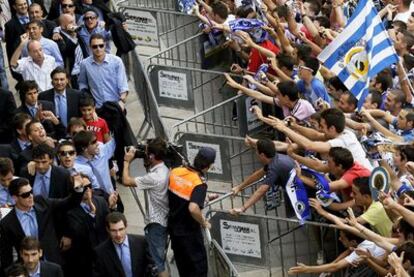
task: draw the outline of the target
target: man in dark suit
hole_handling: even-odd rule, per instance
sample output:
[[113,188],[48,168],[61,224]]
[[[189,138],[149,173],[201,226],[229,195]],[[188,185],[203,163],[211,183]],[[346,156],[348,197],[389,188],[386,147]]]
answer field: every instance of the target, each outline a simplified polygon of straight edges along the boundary
[[54,103],[56,114],[60,120],[61,123],[66,127],[69,120],[73,117],[80,117],[79,103],[81,96],[81,92],[67,87],[69,81],[65,69],[61,67],[57,67],[57,68],[53,70],[51,74],[52,80],[53,89],[48,90],[43,92],[39,94],[39,99],[45,101],[49,102]]
[[26,124],[30,122],[31,118],[28,114],[24,113],[18,113],[13,116],[12,122],[14,133],[14,137],[10,144],[12,150],[17,156],[25,149],[30,145],[30,142],[26,134],[25,129]]
[[0,144],[7,144],[11,142],[13,137],[12,127],[11,124],[15,109],[16,109],[16,104],[12,92],[0,88]]
[[84,190],[82,180],[77,177],[74,182],[74,191],[71,195],[64,199],[47,199],[40,196],[33,197],[33,191],[27,179],[23,178],[19,178],[12,181],[9,187],[9,191],[16,203],[15,208],[0,221],[0,256],[1,266],[0,270],[3,270],[13,262],[13,247],[19,253],[20,244],[24,237],[29,236],[38,237],[43,249],[43,255],[45,260],[56,263],[61,264],[62,260],[61,254],[59,250],[59,242],[56,235],[54,218],[58,212],[65,212],[74,207],[78,206],[81,201]]
[[[41,195],[46,198],[64,198],[68,196],[72,186],[70,174],[68,170],[53,165],[54,157],[54,149],[45,143],[33,147],[32,154],[33,163],[34,167],[29,170],[27,168],[22,168],[21,177],[27,178],[32,185],[34,196]],[[34,170],[34,172],[28,172]]]
[[31,276],[38,276],[35,274],[39,273],[39,277],[63,277],[63,272],[61,266],[57,264],[51,262],[41,261],[40,260],[42,256],[43,252],[40,246],[40,242],[36,238],[32,237],[26,237],[21,241],[20,251],[20,255],[26,268]]
[[130,277],[140,277],[145,276],[147,269],[151,263],[150,259],[146,254],[147,252],[145,239],[141,236],[127,234],[127,224],[126,217],[122,214],[118,212],[113,212],[108,215],[106,219],[106,228],[109,234],[110,238],[95,248],[95,259],[93,275],[95,277],[111,277],[115,276]]
[[[12,56],[15,51],[20,43],[20,36],[26,32],[25,26],[29,21],[28,10],[28,6],[26,0],[14,0],[10,7],[16,11],[16,15],[11,18],[5,25],[5,37],[7,56],[10,63],[10,61]],[[11,70],[12,75],[17,81],[21,81],[22,79],[21,75]]]
[[65,136],[65,127],[56,116],[55,108],[53,102],[42,100],[38,100],[39,95],[38,86],[35,81],[27,80],[29,81],[21,81],[20,86],[19,94],[22,105],[14,111],[18,113],[22,112],[27,114],[33,118],[40,121],[44,127],[48,135],[52,136],[56,139],[59,139]]
[[67,252],[65,256],[67,262],[65,268],[66,276],[88,277],[92,276],[92,269],[94,254],[93,249],[107,239],[108,235],[105,228],[105,219],[109,212],[109,208],[104,198],[99,196],[93,195],[92,185],[87,188],[83,196],[83,199],[80,205],[68,212],[67,219],[68,233],[72,241],[72,246]]

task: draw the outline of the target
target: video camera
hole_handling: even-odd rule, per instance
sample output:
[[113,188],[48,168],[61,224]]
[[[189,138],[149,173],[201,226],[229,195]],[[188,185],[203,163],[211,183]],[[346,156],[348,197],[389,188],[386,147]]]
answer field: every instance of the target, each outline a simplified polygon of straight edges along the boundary
[[[170,142],[166,142],[166,151],[163,160],[167,167],[172,168],[178,167],[185,164],[189,164],[187,158],[182,154],[183,146],[175,144]],[[149,164],[148,157],[146,151],[148,144],[150,144],[153,139],[148,139],[145,141],[138,142],[138,144],[134,146],[126,146],[125,148],[125,152],[128,152],[132,147],[136,150],[134,158],[144,159],[144,164],[146,168]]]

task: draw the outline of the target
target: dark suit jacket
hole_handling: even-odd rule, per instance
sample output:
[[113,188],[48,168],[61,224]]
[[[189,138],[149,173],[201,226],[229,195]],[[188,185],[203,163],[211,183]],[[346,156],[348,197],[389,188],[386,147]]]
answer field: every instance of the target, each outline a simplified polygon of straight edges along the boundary
[[[55,114],[55,111],[54,102],[46,101],[42,100],[38,100],[38,103],[42,105],[42,109],[44,110],[51,111]],[[26,105],[22,104],[22,105],[18,107],[15,111],[15,114],[20,113],[25,113],[32,117],[32,115]]]
[[[59,244],[55,229],[54,215],[58,212],[63,212],[79,205],[82,198],[83,193],[72,192],[71,195],[63,199],[46,199],[41,196],[34,197],[34,208],[36,215],[38,226],[38,230],[39,240],[42,246],[44,258],[49,261],[60,264],[62,264],[62,259],[60,251]],[[14,208],[11,212],[0,221],[0,253],[1,269],[3,270],[9,266],[13,261],[13,249],[14,247],[18,254],[21,241],[25,236],[25,235],[17,216]]]
[[12,119],[14,115],[14,111],[16,108],[16,104],[12,92],[5,90],[0,88],[0,144],[6,144],[12,142],[13,136]]
[[[47,134],[52,137],[58,140],[66,137],[66,129],[60,122],[58,125],[54,125],[51,121],[45,120],[41,122],[44,127]],[[56,115],[55,111],[54,102],[51,102],[43,100],[38,100],[38,103],[42,104],[42,108],[43,110],[52,111]],[[21,113],[19,112],[25,113],[32,117],[32,116],[29,110],[26,105],[22,105],[16,109],[14,113]]]
[[[95,248],[95,259],[93,277],[125,277],[121,262],[116,252],[115,248],[111,239],[107,239],[107,240]],[[129,245],[131,254],[132,272],[134,277],[141,277],[146,276],[145,272],[147,267],[150,262],[149,258],[146,254],[147,249],[146,243],[144,237],[135,235],[128,234]]]
[[[52,165],[50,180],[49,198],[64,198],[68,196],[71,190],[72,184],[70,175],[69,171],[63,168]],[[32,186],[34,185],[35,176],[30,175],[27,170],[27,166],[21,169],[21,177],[27,178]]]
[[91,217],[81,206],[76,207],[68,212],[67,215],[68,236],[72,239],[72,247],[64,254],[67,262],[68,276],[85,277],[91,277],[94,254],[93,249],[106,240],[108,236],[105,226],[105,219],[109,211],[108,205],[103,197],[97,196],[93,196],[92,200],[96,208],[96,212],[95,217]]
[[51,39],[52,39],[53,33],[54,28],[57,27],[57,24],[53,21],[45,19],[43,19],[42,22],[44,26],[42,35],[46,38]]
[[61,266],[57,264],[49,262],[43,261],[41,261],[40,264],[40,277],[62,277],[64,276],[63,273]]
[[0,144],[0,157],[10,158],[13,162],[14,166],[16,166],[18,158],[18,155],[9,144]]
[[22,172],[22,169],[26,167],[29,162],[32,161],[32,152],[33,146],[31,145],[24,150],[19,153],[16,164],[15,172],[19,174],[19,176]]
[[22,34],[26,32],[25,28],[16,17],[14,17],[8,21],[5,25],[5,38],[7,55],[9,62],[11,58],[11,57],[18,46],[20,42],[20,37]]
[[[80,117],[81,115],[79,109],[79,102],[81,97],[81,93],[80,91],[69,88],[66,89],[67,115],[68,121],[73,117]],[[38,99],[50,102],[54,104],[54,98],[55,92],[54,94],[54,89],[52,89],[41,92]]]

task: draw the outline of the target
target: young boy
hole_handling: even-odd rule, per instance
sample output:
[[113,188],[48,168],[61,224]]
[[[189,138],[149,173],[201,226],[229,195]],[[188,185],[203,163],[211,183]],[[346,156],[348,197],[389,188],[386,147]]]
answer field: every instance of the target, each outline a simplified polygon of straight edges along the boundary
[[95,110],[95,103],[92,97],[86,96],[80,99],[79,105],[82,117],[86,124],[86,130],[94,132],[98,141],[104,143],[108,142],[110,138],[110,132],[107,124],[104,119],[97,116]]

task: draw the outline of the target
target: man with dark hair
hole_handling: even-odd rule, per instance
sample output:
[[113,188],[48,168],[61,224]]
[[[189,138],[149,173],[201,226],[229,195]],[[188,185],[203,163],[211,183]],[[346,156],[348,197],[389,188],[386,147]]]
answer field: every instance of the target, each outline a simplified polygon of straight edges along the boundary
[[28,236],[23,239],[20,246],[20,256],[22,260],[24,265],[29,272],[29,276],[37,277],[63,277],[63,272],[61,266],[55,263],[40,260],[43,255],[43,252],[41,248],[40,243],[36,238]]
[[366,109],[379,109],[382,105],[382,97],[380,92],[374,90],[370,90],[370,92],[365,99],[363,106]]
[[47,101],[54,103],[56,114],[64,126],[67,127],[68,121],[73,117],[80,117],[79,104],[81,96],[80,91],[72,89],[68,87],[69,79],[68,81],[67,73],[65,69],[61,67],[58,67],[52,71],[51,74],[53,89],[48,90],[43,92],[39,94],[39,99]]
[[[113,205],[116,205],[116,200],[110,204],[109,208],[104,198],[93,194],[92,183],[89,183],[83,196],[82,201],[79,206],[71,210],[67,214],[67,230],[72,242],[71,247],[66,253],[66,261],[65,272],[66,276],[88,277],[93,276],[92,272],[94,256],[93,249],[106,240],[108,235],[105,229],[105,219]],[[86,175],[81,174],[87,183],[89,180]]]
[[303,97],[311,103],[316,110],[321,110],[320,103],[322,101],[326,103],[330,106],[332,106],[331,98],[328,93],[324,84],[319,79],[315,78],[320,66],[319,61],[315,58],[309,57],[300,61],[299,68],[299,75],[300,79],[297,83],[299,90]]
[[[99,34],[93,34],[90,39],[90,47],[93,55],[83,60],[80,67],[79,82],[79,86],[80,90],[89,89],[95,100],[97,108],[101,108],[104,102],[117,102],[124,110],[124,107],[129,90],[124,66],[121,59],[111,54],[107,54],[104,49],[106,42],[103,36]],[[116,71],[116,75],[112,74]]]
[[216,152],[213,148],[207,147],[201,147],[194,159],[193,166],[189,167],[178,167],[171,170],[169,180],[169,189],[168,193],[170,213],[169,212],[168,226],[171,240],[171,244],[180,276],[187,277],[193,276],[206,277],[208,272],[207,259],[201,228],[210,228],[210,224],[203,216],[201,210],[204,206],[207,190],[207,186],[205,176],[216,159]]
[[[348,149],[341,147],[332,147],[329,151],[328,159],[326,164],[308,157],[304,157],[296,154],[291,148],[287,150],[289,155],[300,163],[308,167],[318,171],[328,172],[334,176],[337,180],[329,182],[329,191],[340,192],[342,196],[343,203],[332,203],[329,207],[333,210],[344,210],[349,207],[354,205],[354,201],[351,194],[354,181],[356,177],[365,177],[370,176],[370,171],[353,160],[352,154]],[[308,186],[315,188],[316,182],[315,180],[304,175],[300,171],[296,174]]]
[[[380,110],[369,110],[361,109],[361,114],[364,118],[369,124],[372,128],[382,133],[386,137],[395,142],[410,142],[414,140],[414,109],[404,109],[400,111],[397,117],[392,116],[390,113]],[[375,117],[384,119],[389,125],[390,123],[391,128],[387,128],[382,125]]]
[[75,163],[89,167],[91,169],[97,180],[101,190],[105,193],[105,198],[107,198],[114,194],[117,195],[113,184],[112,184],[108,162],[113,155],[115,148],[115,142],[112,138],[105,144],[97,141],[95,134],[89,131],[81,131],[73,137],[73,141],[76,151],[78,155],[76,158]]
[[359,177],[354,179],[352,189],[352,195],[356,206],[363,209],[363,214],[357,218],[358,222],[361,224],[365,224],[367,223],[371,226],[372,230],[384,237],[390,237],[393,223],[389,218],[381,202],[372,199],[370,186],[369,181],[369,177]]
[[13,248],[15,248],[18,254],[21,242],[26,236],[32,236],[38,238],[42,246],[45,259],[62,265],[62,259],[59,247],[59,243],[55,227],[55,218],[59,215],[78,205],[81,201],[84,189],[82,181],[78,178],[74,178],[74,184],[73,188],[74,192],[64,199],[47,199],[40,196],[34,197],[32,188],[28,180],[24,178],[19,178],[12,181],[9,187],[9,191],[16,203],[15,207],[0,221],[0,252],[1,266],[0,270],[3,270],[13,262]]
[[15,263],[13,264],[5,270],[5,277],[30,277],[28,272],[26,268],[22,264],[18,263]]
[[342,112],[347,113],[353,113],[357,107],[358,103],[358,100],[351,92],[347,91],[340,95],[339,101],[337,105],[337,106]]
[[[322,133],[311,128],[304,127],[292,121],[288,127],[284,121],[274,118],[271,119],[264,117],[259,107],[254,107],[254,111],[259,119],[272,126],[282,132],[301,147],[307,150],[314,151],[323,154],[327,154],[332,147],[343,147],[350,150],[355,161],[359,163],[366,168],[371,169],[372,167],[358,139],[352,131],[345,129],[345,117],[342,111],[334,108],[324,110],[321,114],[320,126]],[[318,171],[328,172],[328,166],[323,166]]]
[[28,147],[29,147],[30,143],[30,142],[26,134],[25,129],[26,124],[30,122],[31,118],[28,114],[24,113],[18,113],[16,114],[15,114],[12,120],[12,124],[14,132],[14,138],[10,144],[14,152],[18,157],[19,153]]
[[11,159],[7,158],[0,157],[0,207],[6,207],[13,206],[15,203],[8,190],[8,188],[10,184],[14,177],[14,168],[13,163]]
[[293,81],[283,81],[277,84],[277,88],[276,92],[273,97],[262,93],[256,90],[251,89],[236,82],[228,74],[224,74],[227,80],[227,84],[232,87],[239,90],[248,96],[255,98],[263,103],[272,104],[282,108],[284,117],[292,116],[297,120],[301,122],[307,120],[315,111],[312,105],[307,100],[299,98],[299,93],[298,89],[296,85]]
[[259,139],[256,143],[255,147],[256,149],[256,154],[260,162],[264,167],[256,171],[246,178],[243,182],[232,189],[234,195],[236,195],[240,192],[247,186],[259,180],[265,176],[265,179],[263,180],[258,188],[248,200],[247,199],[241,208],[234,208],[230,210],[230,213],[235,214],[243,213],[244,212],[262,198],[265,193],[274,186],[279,186],[284,187],[288,181],[292,170],[295,166],[294,161],[288,156],[283,154],[277,153],[273,141],[266,139]]
[[118,212],[112,212],[106,218],[106,229],[109,235],[108,239],[95,248],[95,259],[93,276],[96,277],[117,276],[134,277],[142,277],[146,276],[146,271],[151,262],[146,255],[147,247],[145,240],[142,236],[127,234],[127,221],[124,215]]
[[169,208],[168,205],[168,184],[169,170],[162,159],[166,159],[167,147],[166,142],[160,138],[156,138],[149,141],[145,151],[146,164],[148,164],[148,173],[141,177],[134,178],[130,176],[129,166],[135,156],[136,150],[132,147],[126,152],[124,157],[123,182],[124,186],[132,186],[147,191],[149,200],[149,223],[145,228],[146,239],[150,253],[155,263],[157,272],[159,277],[164,277],[168,276],[165,266],[165,251],[167,247],[167,224]]
[[70,174],[68,170],[53,165],[55,155],[54,153],[54,149],[45,143],[43,143],[34,147],[33,146],[32,155],[33,162],[29,164],[28,168],[34,167],[34,174],[30,174],[27,168],[22,168],[21,176],[27,178],[30,182],[32,184],[34,196],[41,195],[45,198],[63,198],[68,195],[72,185]]
[[19,95],[21,103],[20,107],[16,109],[15,113],[23,112],[29,115],[33,118],[41,119],[41,111],[45,110],[46,111],[51,111],[54,113],[55,110],[52,103],[48,101],[44,101],[38,100],[39,92],[39,86],[34,80],[29,80],[20,82],[19,91]]

